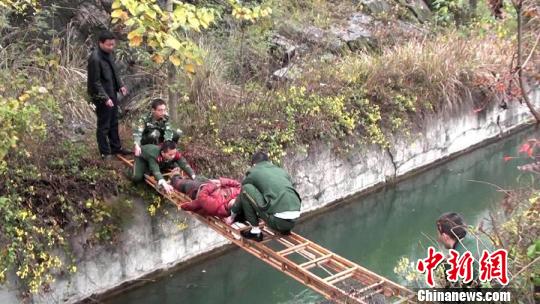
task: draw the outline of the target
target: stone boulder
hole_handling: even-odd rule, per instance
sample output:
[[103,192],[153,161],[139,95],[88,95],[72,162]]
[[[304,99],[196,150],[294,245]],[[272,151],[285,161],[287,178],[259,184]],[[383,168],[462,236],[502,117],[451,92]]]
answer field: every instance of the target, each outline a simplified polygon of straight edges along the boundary
[[301,75],[302,71],[301,69],[295,66],[291,66],[289,67],[285,67],[280,69],[273,72],[272,76],[272,80],[274,81],[281,82],[293,80],[297,79],[300,75]]
[[432,13],[427,4],[422,0],[396,0],[397,2],[403,6],[408,8],[408,9],[416,20],[417,20],[421,23],[424,23],[432,19]]
[[347,24],[344,26],[335,26],[331,28],[330,32],[341,40],[347,47],[350,51],[363,50],[367,50],[371,48],[376,44],[372,33],[369,28],[370,24],[372,24],[373,20],[371,16],[361,13],[355,13],[347,19]]
[[270,39],[270,52],[274,59],[281,63],[281,67],[287,66],[295,56],[297,52],[298,46],[291,40],[279,34],[274,34]]
[[377,16],[389,11],[390,10],[392,6],[391,1],[387,0],[357,0],[355,2],[363,6],[363,11],[368,14],[373,16]]
[[310,25],[301,29],[301,34],[307,44],[311,46],[316,46],[324,48],[324,49],[332,52],[337,53],[341,52],[344,44],[337,36],[330,32],[322,29],[315,26]]

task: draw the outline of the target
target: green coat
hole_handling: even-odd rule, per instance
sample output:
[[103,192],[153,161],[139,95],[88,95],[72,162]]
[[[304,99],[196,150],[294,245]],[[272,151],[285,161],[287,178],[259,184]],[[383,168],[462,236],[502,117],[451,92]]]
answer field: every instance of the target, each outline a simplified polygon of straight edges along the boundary
[[261,209],[269,214],[272,214],[289,211],[300,211],[301,207],[301,200],[299,195],[293,186],[291,178],[288,173],[281,168],[267,161],[259,162],[248,171],[242,183],[242,185],[250,184],[257,188],[264,198],[264,201],[260,207]]
[[[478,281],[479,275],[480,266],[479,262],[481,258],[482,250],[486,250],[490,251],[491,248],[485,248],[486,241],[482,242],[475,237],[470,235],[467,233],[465,237],[456,242],[453,249],[459,253],[459,257],[461,258],[463,254],[469,251],[474,259],[472,266],[473,270],[473,282],[464,285],[461,283],[461,279],[456,283],[450,283],[450,287],[475,287],[480,282]],[[450,265],[446,263],[445,267],[446,271],[450,269]]]
[[477,280],[479,276],[479,266],[480,268],[479,262],[481,258],[481,255],[483,247],[482,243],[474,237],[470,236],[467,233],[466,236],[455,244],[454,249],[459,253],[460,257],[468,251],[472,254],[472,256],[475,260],[473,263],[473,280]]
[[169,141],[173,140],[174,132],[170,124],[168,115],[159,120],[155,120],[151,112],[142,116],[133,127],[133,135],[135,144],[141,145],[141,140],[146,136],[150,135],[154,131],[159,131],[160,137],[162,136],[164,141]]
[[150,145],[143,145],[141,149],[142,151],[140,158],[145,161],[148,165],[149,169],[157,181],[163,179],[162,171],[167,170],[171,170],[179,166],[184,172],[190,176],[194,176],[194,171],[189,165],[184,157],[178,152],[174,159],[170,161],[165,161],[162,157],[160,153],[160,147],[156,145],[148,144]]

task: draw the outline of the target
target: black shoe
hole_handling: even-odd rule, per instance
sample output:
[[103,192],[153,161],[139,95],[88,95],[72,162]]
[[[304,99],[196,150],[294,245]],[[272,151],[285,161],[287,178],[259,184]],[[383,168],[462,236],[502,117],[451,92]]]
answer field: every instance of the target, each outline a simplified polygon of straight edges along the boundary
[[113,154],[128,155],[130,155],[134,153],[130,150],[126,150],[128,149],[121,148],[120,150],[113,152]]
[[254,234],[249,231],[245,230],[247,231],[241,231],[241,234],[244,238],[254,240],[254,241],[261,242],[263,239],[263,234],[261,233]]

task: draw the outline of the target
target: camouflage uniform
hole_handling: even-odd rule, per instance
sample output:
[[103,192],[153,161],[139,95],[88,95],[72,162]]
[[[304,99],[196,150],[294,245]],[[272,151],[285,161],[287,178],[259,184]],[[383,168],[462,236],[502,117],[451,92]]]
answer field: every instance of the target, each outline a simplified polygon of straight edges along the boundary
[[149,144],[142,146],[142,152],[140,156],[135,158],[135,163],[133,169],[133,173],[132,180],[135,182],[139,182],[144,180],[144,174],[151,173],[158,182],[164,178],[162,172],[169,171],[177,167],[178,167],[191,177],[195,177],[195,173],[181,153],[177,152],[173,159],[169,160],[165,160],[160,153],[160,146]]
[[179,129],[173,130],[169,122],[169,118],[166,114],[161,120],[155,120],[151,112],[150,113],[142,116],[134,127],[133,130],[134,143],[140,146],[148,144],[159,144],[165,141],[171,141],[178,142],[180,135],[181,137],[182,131]]

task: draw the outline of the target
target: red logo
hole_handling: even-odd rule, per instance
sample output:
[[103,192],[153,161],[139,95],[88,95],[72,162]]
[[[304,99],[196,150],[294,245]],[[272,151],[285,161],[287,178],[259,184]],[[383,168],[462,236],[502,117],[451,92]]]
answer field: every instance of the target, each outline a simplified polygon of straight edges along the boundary
[[469,251],[465,252],[460,258],[458,251],[451,249],[450,252],[450,256],[447,260],[450,266],[450,269],[446,271],[448,281],[453,282],[457,282],[459,278],[462,278],[464,283],[469,283],[473,278],[473,266],[474,258]]
[[485,250],[483,251],[482,256],[480,262],[480,281],[491,281],[492,279],[496,279],[503,285],[507,285],[509,282],[507,271],[507,251],[503,249],[500,249],[490,254]]
[[[503,286],[509,284],[507,262],[508,255],[506,250],[499,249],[490,254],[484,249],[479,264],[479,279],[483,282],[488,282],[496,278]],[[450,267],[446,272],[446,279],[451,282],[456,282],[461,279],[462,283],[468,283],[473,280],[474,272],[474,265],[475,259],[471,252],[467,251],[460,256],[456,250],[451,249],[446,260]],[[416,269],[421,273],[426,273],[426,282],[430,287],[434,287],[433,270],[445,259],[443,254],[437,251],[433,247],[429,247],[427,258],[418,260]]]
[[417,270],[421,273],[427,272],[426,282],[430,287],[434,287],[433,275],[433,271],[443,260],[445,256],[441,253],[435,251],[434,247],[429,246],[428,251],[428,257],[422,260],[422,259],[418,260],[417,265]]

